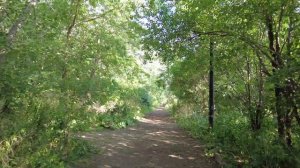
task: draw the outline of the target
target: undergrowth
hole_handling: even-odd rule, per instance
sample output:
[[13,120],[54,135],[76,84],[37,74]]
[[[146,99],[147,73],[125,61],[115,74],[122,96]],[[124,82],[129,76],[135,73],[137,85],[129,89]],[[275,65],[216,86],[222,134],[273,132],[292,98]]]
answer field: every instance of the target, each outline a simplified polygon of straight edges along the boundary
[[272,120],[264,120],[263,128],[259,131],[255,132],[250,131],[249,120],[241,113],[233,111],[224,112],[217,114],[215,121],[215,125],[213,129],[208,129],[208,122],[207,115],[200,113],[193,113],[189,115],[181,115],[177,112],[175,112],[177,121],[181,127],[185,129],[194,137],[199,139],[206,144],[206,156],[214,157],[217,155],[221,156],[223,161],[224,167],[254,167],[283,168],[300,167],[300,150],[299,145],[300,140],[299,137],[294,137],[294,143],[292,148],[287,147],[278,142],[276,126]]
[[[76,136],[77,132],[93,130],[99,130],[107,128],[117,129],[125,127],[134,123],[137,117],[151,110],[152,105],[151,98],[146,90],[142,89],[132,89],[120,95],[117,99],[112,99],[103,104],[104,111],[98,111],[92,108],[94,104],[87,105],[79,102],[82,101],[73,95],[63,96],[56,99],[52,97],[52,101],[46,100],[50,97],[37,96],[30,99],[28,95],[19,95],[26,97],[22,102],[17,99],[11,101],[15,102],[10,107],[12,111],[8,113],[4,113],[0,114],[0,168],[10,168],[14,167],[27,168],[60,168],[65,167],[72,162],[76,160],[97,151],[85,141]],[[107,104],[113,104],[108,108],[104,108]]]

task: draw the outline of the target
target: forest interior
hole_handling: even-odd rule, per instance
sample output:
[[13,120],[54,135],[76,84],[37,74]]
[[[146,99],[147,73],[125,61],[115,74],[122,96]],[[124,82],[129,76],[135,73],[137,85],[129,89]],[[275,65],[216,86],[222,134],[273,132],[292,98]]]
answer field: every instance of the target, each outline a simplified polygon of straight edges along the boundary
[[[295,0],[0,0],[0,168],[45,168],[81,167],[134,168],[235,167],[300,168],[300,0]],[[105,157],[106,146],[118,151],[111,158]],[[134,159],[128,166],[129,158]]]

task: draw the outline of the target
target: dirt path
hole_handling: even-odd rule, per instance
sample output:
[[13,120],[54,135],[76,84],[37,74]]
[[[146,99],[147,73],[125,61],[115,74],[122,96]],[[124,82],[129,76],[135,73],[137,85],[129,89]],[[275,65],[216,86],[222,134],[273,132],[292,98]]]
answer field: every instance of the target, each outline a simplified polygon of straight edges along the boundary
[[158,109],[151,113],[144,118],[135,126],[119,130],[88,133],[81,136],[88,140],[102,151],[101,154],[92,156],[88,161],[82,162],[75,166],[77,168],[211,168],[217,166],[204,156],[203,148],[197,140],[191,138],[170,119],[168,113],[162,109]]

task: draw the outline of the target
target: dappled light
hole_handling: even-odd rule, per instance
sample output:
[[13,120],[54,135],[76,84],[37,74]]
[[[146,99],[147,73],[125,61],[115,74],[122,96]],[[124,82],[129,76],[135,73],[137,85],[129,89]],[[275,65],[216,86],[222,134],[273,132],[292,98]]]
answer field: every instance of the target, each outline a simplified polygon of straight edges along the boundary
[[92,0],[0,0],[0,168],[190,168],[233,167],[300,168],[300,0]]
[[173,155],[167,155],[173,158],[180,159],[180,160],[183,159],[185,159],[180,156],[175,155],[171,154]]
[[163,124],[164,122],[160,120],[151,120],[143,118],[139,119],[140,122],[151,124],[155,124],[160,125],[158,124]]
[[[100,134],[96,132],[88,133],[80,136],[90,137],[87,140],[92,143],[100,149],[102,155],[93,156],[89,167],[101,166],[104,167],[106,166],[128,168],[137,167],[168,167],[173,168],[174,166],[179,167],[198,167],[197,165],[201,164],[205,167],[211,167],[212,163],[204,157],[205,154],[201,152],[204,148],[196,141],[190,138],[173,122],[169,118],[169,114],[162,109],[159,109],[152,113],[151,113],[145,117],[140,119],[136,126],[130,127],[123,130],[104,131]],[[86,166],[84,163],[81,167],[79,164],[78,168]]]
[[81,138],[86,139],[94,139],[94,137],[83,135],[82,134]]

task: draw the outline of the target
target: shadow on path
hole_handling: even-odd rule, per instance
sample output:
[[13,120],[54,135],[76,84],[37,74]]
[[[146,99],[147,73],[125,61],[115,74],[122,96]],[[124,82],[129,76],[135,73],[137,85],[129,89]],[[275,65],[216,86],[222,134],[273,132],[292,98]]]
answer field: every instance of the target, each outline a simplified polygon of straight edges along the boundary
[[197,140],[191,138],[171,120],[169,114],[161,108],[149,114],[144,118],[140,119],[136,125],[125,129],[115,130],[108,130],[100,132],[94,132],[82,134],[81,137],[89,141],[101,150],[101,154],[95,155],[73,167],[78,168],[211,168],[216,166],[212,161],[204,156],[203,147]]

